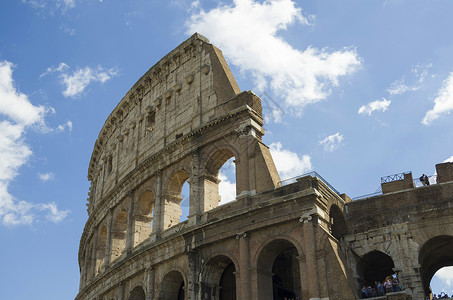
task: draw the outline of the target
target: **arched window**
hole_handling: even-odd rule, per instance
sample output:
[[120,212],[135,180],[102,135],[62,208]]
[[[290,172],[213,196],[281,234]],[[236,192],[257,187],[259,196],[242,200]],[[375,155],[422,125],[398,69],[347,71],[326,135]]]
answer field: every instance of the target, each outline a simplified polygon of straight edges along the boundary
[[125,209],[122,209],[117,215],[114,220],[111,235],[112,244],[111,255],[111,261],[113,261],[119,257],[120,257],[123,252],[126,248],[126,242],[127,220],[127,213]]
[[210,157],[206,165],[206,173],[204,177],[204,194],[202,211],[207,211],[216,207],[220,204],[224,204],[236,199],[236,173],[234,160],[235,158],[233,152],[227,149],[219,149]]
[[153,212],[154,202],[154,194],[150,191],[145,191],[141,196],[138,201],[134,211],[134,247],[141,243],[149,237],[152,231]]
[[302,290],[300,276],[300,272],[298,260],[298,252],[294,245],[290,242],[285,240],[277,240],[268,244],[262,251],[259,256],[258,263],[258,299],[269,299],[271,298],[277,300],[286,298],[288,299],[302,297]]
[[421,270],[420,271],[425,295],[429,295],[431,293],[430,288],[430,284],[431,280],[436,272],[442,268],[449,266],[453,266],[453,236],[445,235],[435,237],[429,240],[424,244],[419,253],[419,262],[421,266]]
[[[167,192],[165,196],[164,211],[165,211],[164,218],[164,230],[179,223],[181,218],[182,214],[181,204],[183,200],[182,193],[184,184],[189,180],[189,174],[184,170],[180,170],[172,175],[167,187]],[[190,208],[190,185],[189,188],[189,206]]]

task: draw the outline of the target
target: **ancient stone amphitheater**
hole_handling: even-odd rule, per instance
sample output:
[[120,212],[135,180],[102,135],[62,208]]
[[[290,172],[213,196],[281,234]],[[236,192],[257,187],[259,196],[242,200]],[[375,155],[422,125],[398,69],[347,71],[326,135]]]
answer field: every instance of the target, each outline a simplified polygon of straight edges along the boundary
[[[76,300],[227,299],[358,299],[363,285],[367,286],[392,274],[398,277],[402,290],[375,299],[423,299],[430,294],[429,284],[433,274],[443,266],[453,265],[453,163],[437,164],[437,183],[423,187],[415,187],[411,173],[382,178],[382,193],[353,201],[346,195],[339,193],[316,173],[301,176],[287,184],[281,182],[269,150],[261,141],[264,134],[261,101],[253,92],[241,92],[220,50],[196,33],[168,54],[144,74],[119,103],[107,119],[95,143],[88,171],[91,186],[87,205],[89,217],[82,235],[79,248],[80,288]],[[219,170],[229,158],[234,158],[236,181],[236,199],[219,207]],[[182,221],[181,196],[183,185],[187,180],[190,185],[188,216]]]

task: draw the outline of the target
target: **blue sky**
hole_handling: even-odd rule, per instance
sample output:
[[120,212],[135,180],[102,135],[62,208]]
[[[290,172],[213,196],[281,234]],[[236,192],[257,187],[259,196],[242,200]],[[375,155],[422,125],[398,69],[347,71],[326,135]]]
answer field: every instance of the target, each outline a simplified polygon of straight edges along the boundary
[[[270,147],[283,180],[315,169],[339,191],[353,197],[376,192],[382,176],[411,170],[415,176],[435,173],[434,164],[453,159],[453,76],[452,1],[352,0],[263,1],[241,0],[232,1],[78,0],[7,0],[0,3],[0,235],[2,239],[0,280],[4,299],[73,299],[77,293],[79,277],[77,257],[79,240],[87,217],[85,205],[88,191],[87,170],[94,143],[104,122],[117,103],[140,77],[163,56],[197,30],[222,50],[242,90],[252,90],[262,97],[266,119],[264,140]],[[436,278],[435,293],[442,288],[453,294],[453,272],[443,270]],[[231,176],[224,179],[222,189],[226,194],[235,181]]]

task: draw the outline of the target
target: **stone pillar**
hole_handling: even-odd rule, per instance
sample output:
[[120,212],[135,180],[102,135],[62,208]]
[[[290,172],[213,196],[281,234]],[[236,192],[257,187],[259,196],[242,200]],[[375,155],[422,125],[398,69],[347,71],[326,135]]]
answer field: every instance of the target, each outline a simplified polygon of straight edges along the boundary
[[145,295],[146,300],[153,300],[154,298],[154,287],[155,275],[155,271],[153,267],[149,267],[151,268],[146,269],[146,284],[147,282],[146,291],[146,297]]
[[162,172],[158,171],[155,176],[156,176],[157,182],[155,199],[155,203],[153,217],[153,227],[152,231],[158,236],[159,236],[161,231],[162,231],[164,218],[163,214],[164,202],[165,200],[163,199],[162,190]]
[[107,218],[107,230],[106,245],[105,252],[104,269],[107,269],[110,263],[111,257],[112,241],[111,234],[112,236],[113,216],[113,209],[109,209],[109,212]]
[[98,229],[97,227],[93,235],[93,240],[94,238],[92,253],[91,255],[92,259],[91,269],[90,271],[93,277],[97,276],[96,275],[97,254],[98,240]]
[[123,282],[121,282],[118,288],[119,289],[118,296],[118,300],[125,300],[125,283]]
[[186,289],[185,288],[186,299],[196,299],[197,291],[197,284],[198,280],[197,275],[197,264],[198,256],[197,252],[193,250],[188,250],[187,253],[189,266],[188,275],[188,281]]
[[302,299],[308,299],[309,297],[309,288],[307,284],[309,279],[309,275],[307,271],[306,257],[301,255],[297,257],[299,263],[299,267],[300,275]]
[[309,297],[310,300],[320,299],[320,292],[318,270],[317,266],[316,247],[316,242],[314,232],[314,222],[316,219],[312,215],[301,217],[299,221],[303,224],[303,229],[304,239],[303,239],[306,257],[306,262],[307,270],[309,273],[308,279]]
[[250,260],[249,239],[249,235],[244,232],[236,235],[236,237],[239,241],[239,250],[240,278],[240,282],[237,286],[240,291],[238,299],[251,299],[250,296],[251,285],[250,278]]
[[131,191],[128,196],[129,198],[129,208],[127,218],[127,223],[126,244],[126,250],[127,256],[131,254],[134,243],[134,217],[133,219],[134,213],[134,191]]

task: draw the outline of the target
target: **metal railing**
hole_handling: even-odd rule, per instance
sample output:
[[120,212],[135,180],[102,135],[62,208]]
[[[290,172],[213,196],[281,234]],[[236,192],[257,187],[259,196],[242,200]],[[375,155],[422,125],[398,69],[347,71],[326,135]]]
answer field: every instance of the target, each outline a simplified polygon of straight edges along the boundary
[[[408,174],[412,172],[403,172],[405,173],[401,173],[383,177],[381,177],[381,184],[384,183],[392,182],[398,180],[403,180],[404,178],[404,174]],[[367,198],[380,195],[382,194],[382,187],[380,186],[374,193],[358,196],[351,199],[354,200],[358,200]],[[420,180],[419,178],[414,178],[416,179],[413,179],[414,188],[417,188],[425,186]],[[428,176],[430,184],[430,185],[437,184],[437,174],[432,174],[434,175]]]
[[308,176],[316,177],[317,178],[323,182],[334,192],[338,195],[340,195],[340,193],[332,186],[321,176],[315,171],[311,171],[311,172],[301,175],[283,180],[278,182],[277,185],[279,187],[292,183],[296,182],[297,179]]
[[404,175],[409,174],[411,174],[411,172],[402,172],[404,173],[400,173],[387,176],[381,177],[381,184],[386,183],[387,183],[399,180],[404,180]]

